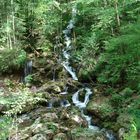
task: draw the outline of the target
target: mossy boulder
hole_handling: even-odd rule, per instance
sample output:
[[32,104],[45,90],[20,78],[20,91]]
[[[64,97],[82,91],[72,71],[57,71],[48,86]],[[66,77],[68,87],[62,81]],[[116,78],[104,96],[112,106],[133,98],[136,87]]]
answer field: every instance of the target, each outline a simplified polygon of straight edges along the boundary
[[72,140],[106,140],[106,138],[104,134],[105,133],[100,132],[102,131],[98,132],[100,131],[95,131],[90,129],[84,128],[76,128],[71,130],[71,134]]
[[117,115],[115,112],[115,111],[111,105],[110,106],[109,100],[108,98],[101,96],[103,97],[99,96],[94,97],[93,100],[92,98],[88,104],[86,110],[87,108],[87,112],[91,114],[92,116],[100,119],[100,121],[110,121],[116,119],[116,115]]
[[69,140],[67,137],[67,135],[63,133],[59,133],[53,137],[53,140]]

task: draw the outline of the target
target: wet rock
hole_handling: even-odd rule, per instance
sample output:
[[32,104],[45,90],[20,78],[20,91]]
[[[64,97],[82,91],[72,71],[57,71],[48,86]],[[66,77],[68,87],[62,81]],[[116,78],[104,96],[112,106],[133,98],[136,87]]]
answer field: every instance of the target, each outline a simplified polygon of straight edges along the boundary
[[72,115],[71,117],[71,121],[73,121],[73,123],[78,124],[82,126],[86,126],[86,121],[81,117],[77,115]]
[[[43,78],[45,80],[43,81],[48,80],[53,80],[53,78],[58,79],[59,79],[60,72],[61,74],[63,70],[63,66],[59,64],[58,65],[57,58],[57,57],[52,56],[47,53],[43,52],[45,53],[41,53],[40,57],[36,58],[34,56],[34,59],[33,68],[36,73],[34,74],[39,76],[37,76],[38,78],[35,77],[36,79],[36,81],[41,82],[39,81],[43,82],[42,81],[41,79]],[[38,77],[43,77],[41,78]]]
[[65,112],[64,111],[61,115],[60,119],[61,117],[61,121],[62,119],[64,121],[66,126],[71,127],[69,126],[74,127],[80,126],[87,127],[87,121],[86,123],[85,119],[82,118],[80,114],[73,114]]
[[67,135],[63,133],[59,133],[53,137],[53,140],[68,140]]
[[120,128],[118,132],[118,138],[119,140],[123,140],[123,136],[125,133],[125,129],[124,128]]

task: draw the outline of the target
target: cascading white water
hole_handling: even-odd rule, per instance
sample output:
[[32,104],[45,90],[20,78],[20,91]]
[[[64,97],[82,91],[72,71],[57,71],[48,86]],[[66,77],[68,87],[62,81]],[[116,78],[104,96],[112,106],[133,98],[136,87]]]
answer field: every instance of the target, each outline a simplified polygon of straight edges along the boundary
[[113,132],[111,131],[106,131],[106,136],[108,140],[115,140],[114,135],[113,137]]
[[[65,59],[63,62],[63,65],[67,72],[72,76],[73,80],[78,80],[78,79],[75,72],[71,66],[70,65],[69,61],[70,57],[69,50],[72,48],[70,34],[71,34],[71,30],[74,28],[76,12],[76,6],[74,6],[72,10],[72,17],[66,29],[63,31],[64,35],[64,36],[66,47],[62,50],[63,54],[63,55]],[[83,118],[85,118],[88,124],[89,129],[91,129],[95,131],[99,131],[99,127],[95,126],[91,124],[91,119],[93,119],[89,116],[84,114],[84,110],[89,101],[89,96],[92,94],[91,89],[86,87],[86,88],[78,90],[77,92],[73,94],[72,99],[72,100],[75,105],[76,106],[81,110],[81,114]],[[83,102],[82,103],[79,99],[79,95],[80,91],[84,90],[83,91],[85,90],[85,97]],[[112,133],[108,133],[106,130],[106,138],[109,140],[115,140],[114,135],[113,137]]]
[[[81,109],[81,114],[83,118],[85,118],[88,124],[88,127],[91,129],[95,130],[99,130],[100,129],[96,126],[93,126],[91,123],[91,117],[87,115],[84,114],[84,108],[86,108],[86,106],[89,101],[89,97],[92,93],[90,89],[86,87],[85,89],[81,89],[75,93],[72,97],[73,102],[75,105],[75,106],[79,107],[80,111]],[[79,94],[81,90],[85,90],[86,92],[84,102],[81,102],[79,99]]]
[[[63,62],[63,65],[64,67],[71,76],[72,76],[73,80],[78,80],[78,79],[74,70],[73,69],[70,65],[69,61],[70,57],[69,51],[72,47],[70,35],[71,33],[71,31],[74,27],[75,22],[76,10],[76,6],[74,6],[72,10],[72,16],[71,20],[70,20],[68,25],[64,31],[63,30],[64,36],[66,47],[62,50],[63,54],[63,55],[65,59]],[[79,107],[79,108],[81,111],[81,115],[85,118],[88,123],[89,128],[92,129],[96,129],[97,131],[98,127],[94,126],[91,125],[91,117],[88,116],[84,114],[84,113],[83,109],[87,107],[86,106],[89,101],[89,97],[92,93],[90,89],[86,87],[87,88],[81,89],[74,94],[73,93],[72,100],[75,105],[75,106]],[[79,93],[81,90],[85,90],[86,92],[84,102],[81,102],[79,99]]]
[[61,104],[61,107],[69,107],[71,105],[68,100],[62,100],[60,104]]
[[68,52],[72,47],[71,45],[71,41],[70,34],[71,36],[71,31],[74,27],[76,12],[76,8],[74,7],[72,11],[72,16],[71,20],[70,20],[68,25],[64,31],[63,30],[65,42],[66,46],[65,47],[62,51],[63,52],[63,56],[65,59],[62,64],[63,64],[63,65],[66,70],[67,71],[68,71],[70,75],[71,75],[74,80],[78,80],[78,79],[75,72],[74,71],[72,67],[71,67],[69,62],[70,56]]

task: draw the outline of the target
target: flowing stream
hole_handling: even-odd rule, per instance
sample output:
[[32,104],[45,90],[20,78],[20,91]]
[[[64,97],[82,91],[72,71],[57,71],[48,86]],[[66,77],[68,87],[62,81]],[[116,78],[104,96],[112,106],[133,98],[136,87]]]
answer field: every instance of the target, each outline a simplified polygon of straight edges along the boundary
[[[62,50],[64,59],[63,61],[63,65],[66,70],[71,76],[73,80],[78,80],[78,78],[74,69],[74,68],[70,66],[70,61],[69,63],[70,55],[69,51],[70,51],[72,47],[71,34],[72,30],[74,27],[75,23],[75,19],[77,11],[76,12],[76,7],[75,5],[72,9],[72,16],[68,24],[68,25],[65,30],[63,30],[64,37],[65,41],[65,45],[66,45],[64,49]],[[89,98],[92,93],[91,89],[87,87],[84,88],[79,90],[75,93],[73,94],[72,99],[72,100],[75,105],[76,106],[80,109],[82,117],[85,118],[88,124],[88,128],[96,131],[99,131],[99,127],[95,126],[91,124],[91,119],[93,119],[89,116],[84,114],[84,110],[89,101]],[[109,140],[115,140],[115,139],[111,132],[110,134],[107,130],[106,133],[106,138]],[[85,97],[83,102],[79,100],[79,95],[80,91],[86,92],[85,93]]]
[[[71,36],[70,38],[73,27],[74,28],[76,13],[76,6],[74,6],[72,10],[72,17],[68,24],[68,25],[64,31],[63,30],[65,42],[66,45],[64,49],[62,50],[63,54],[63,55],[65,59],[63,62],[63,65],[67,72],[72,76],[73,80],[78,80],[77,76],[75,72],[74,67],[73,69],[70,65],[70,61],[69,63],[70,56],[69,52],[72,47],[71,40]],[[81,111],[81,115],[85,118],[88,123],[88,126],[89,128],[98,130],[98,127],[91,125],[91,117],[87,115],[84,114],[84,109],[85,109],[87,104],[89,101],[89,97],[92,93],[90,88],[86,87],[84,88],[79,90],[75,93],[73,94],[72,99],[72,100],[76,107],[77,106]],[[79,99],[79,92],[81,91],[85,91],[85,97],[83,102],[82,103]]]
[[71,36],[70,38],[71,32],[74,27],[76,12],[76,8],[75,6],[72,10],[72,16],[71,20],[70,20],[68,25],[65,30],[63,30],[65,42],[66,45],[64,49],[62,50],[64,58],[66,59],[63,61],[63,65],[66,70],[67,72],[68,70],[68,73],[72,76],[73,80],[78,80],[78,79],[74,70],[70,65],[69,61],[70,57],[69,51],[70,51],[72,47],[71,40]]

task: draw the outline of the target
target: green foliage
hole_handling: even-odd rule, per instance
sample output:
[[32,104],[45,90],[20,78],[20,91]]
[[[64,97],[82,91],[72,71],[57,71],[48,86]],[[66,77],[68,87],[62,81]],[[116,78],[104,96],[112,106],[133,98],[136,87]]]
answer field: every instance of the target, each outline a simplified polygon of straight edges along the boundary
[[134,123],[132,124],[131,124],[129,132],[124,134],[124,140],[137,140],[137,133],[136,124]]
[[139,66],[140,53],[139,49],[140,44],[139,43],[139,39],[140,39],[138,35],[139,33],[138,28],[140,27],[138,23],[138,22],[131,24],[130,24],[124,27],[122,27],[122,35],[111,39],[106,43],[106,51],[102,56],[101,62],[105,60],[106,64],[105,65],[105,69],[103,69],[99,76],[99,81],[102,82],[106,82],[116,84],[114,83],[120,82],[122,85],[124,82],[129,84],[130,87],[131,85],[133,89],[135,84],[136,88],[138,86],[137,83],[140,79],[138,72],[139,73],[140,64]]
[[125,98],[129,98],[132,97],[132,96],[134,92],[133,90],[127,87],[121,91],[120,94],[124,96]]
[[9,95],[5,97],[1,97],[0,100],[0,104],[4,106],[7,106],[7,108],[5,112],[2,113],[6,113],[8,115],[16,114],[19,113],[30,110],[31,108],[32,110],[33,104],[34,106],[37,102],[42,101],[46,101],[46,99],[42,98],[42,94],[38,93],[39,94],[33,94],[29,89],[24,87],[20,87],[20,85],[18,85],[18,89],[15,89],[13,92],[13,87],[10,86],[12,85],[8,85],[9,87],[10,93]]
[[0,71],[1,73],[6,72],[10,72],[11,70],[20,68],[21,64],[22,65],[26,58],[26,54],[23,50],[19,49],[5,49],[0,52],[0,57],[1,61],[0,62]]
[[124,100],[122,96],[118,94],[113,94],[111,100],[110,101],[113,107],[118,108],[122,105],[123,101]]
[[116,94],[116,90],[114,88],[110,87],[106,89],[104,94],[107,95],[109,95]]
[[139,121],[140,111],[139,106],[140,108],[139,100],[140,102],[140,96],[136,96],[138,97],[136,99],[131,101],[129,107],[127,108],[127,112],[133,116],[135,123],[136,121],[136,126],[139,131],[140,129],[140,122]]
[[29,74],[29,75],[25,77],[26,84],[27,83],[28,83],[32,82],[33,78],[31,74]]
[[4,140],[8,137],[9,133],[9,129],[12,123],[12,121],[11,117],[3,116],[1,116],[0,119],[0,139],[3,140]]

